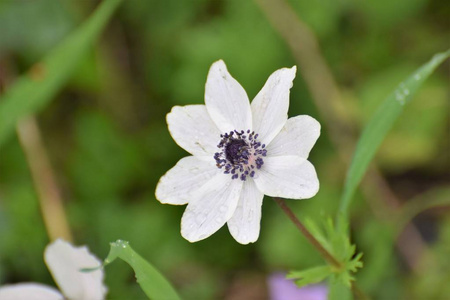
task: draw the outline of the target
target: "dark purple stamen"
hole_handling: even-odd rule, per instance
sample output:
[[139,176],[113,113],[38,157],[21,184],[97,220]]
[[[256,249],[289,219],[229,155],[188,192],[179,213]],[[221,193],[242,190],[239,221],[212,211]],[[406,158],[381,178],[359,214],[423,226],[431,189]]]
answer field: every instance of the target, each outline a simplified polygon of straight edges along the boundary
[[239,131],[236,130],[220,135],[221,139],[217,146],[221,150],[213,155],[218,168],[223,169],[225,174],[231,174],[233,179],[241,178],[242,182],[246,180],[247,176],[254,177],[255,175],[255,167],[260,170],[264,163],[263,159],[267,154],[267,150],[265,149],[265,145],[257,141],[258,134],[249,130],[243,130]]
[[225,156],[227,160],[234,164],[234,163],[238,162],[241,157],[245,156],[248,152],[246,151],[247,145],[244,139],[238,139],[231,138],[228,142],[225,147]]

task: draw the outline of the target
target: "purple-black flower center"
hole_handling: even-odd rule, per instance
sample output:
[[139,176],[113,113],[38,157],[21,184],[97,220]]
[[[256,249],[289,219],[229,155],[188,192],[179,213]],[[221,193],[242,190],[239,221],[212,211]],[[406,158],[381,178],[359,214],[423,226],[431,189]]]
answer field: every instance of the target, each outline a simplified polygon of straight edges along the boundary
[[226,159],[232,163],[237,163],[242,157],[248,158],[248,150],[247,152],[248,147],[246,142],[242,139],[237,139],[231,138],[225,146],[225,155]]
[[255,132],[235,130],[221,135],[221,139],[218,145],[219,152],[215,153],[214,157],[217,167],[224,170],[224,174],[231,174],[233,180],[239,178],[243,181],[246,181],[247,176],[254,177],[257,170],[261,168],[264,163],[263,158],[268,154],[264,144],[262,144],[257,140],[258,136]]

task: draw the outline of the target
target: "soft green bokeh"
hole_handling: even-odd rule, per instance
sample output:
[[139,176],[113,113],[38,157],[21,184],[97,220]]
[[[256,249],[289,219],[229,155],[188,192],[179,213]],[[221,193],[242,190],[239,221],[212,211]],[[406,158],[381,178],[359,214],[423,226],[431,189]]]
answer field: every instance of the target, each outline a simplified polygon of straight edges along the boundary
[[[250,98],[254,97],[273,70],[297,64],[292,53],[255,2],[234,0],[156,1],[126,0],[120,7],[96,42],[86,51],[61,90],[45,102],[37,116],[44,142],[57,179],[76,244],[86,244],[100,259],[107,256],[110,242],[120,239],[129,241],[136,252],[149,261],[170,280],[182,297],[189,299],[227,299],[267,295],[266,277],[273,272],[303,269],[324,264],[322,260],[270,198],[264,200],[260,239],[254,244],[243,246],[236,243],[225,228],[204,241],[192,244],[180,236],[180,221],[184,207],[162,205],[155,199],[154,192],[158,179],[182,157],[188,154],[171,139],[164,118],[173,105],[203,103],[204,85],[209,66],[217,59],[224,59],[231,73],[245,88]],[[442,0],[360,1],[355,0],[310,2],[289,0],[293,10],[316,33],[323,54],[341,88],[346,119],[359,133],[373,114],[374,110],[400,81],[435,54],[448,49],[448,3]],[[445,275],[450,273],[450,267],[445,264],[449,238],[448,212],[438,208],[424,212],[415,219],[429,250],[419,257],[420,273],[411,272],[391,242],[393,227],[373,213],[373,204],[385,201],[358,192],[351,207],[353,242],[363,254],[364,268],[356,274],[359,286],[375,299],[403,298],[435,299],[448,294]],[[446,173],[450,167],[448,136],[448,71],[442,66],[425,83],[389,133],[375,158],[392,189],[403,202],[428,190],[448,185]],[[38,200],[22,149],[11,126],[9,138],[5,138],[0,149],[0,284],[31,281],[54,285],[41,256],[48,241],[39,208]],[[94,12],[97,2],[36,0],[32,1],[0,1],[0,94],[36,62],[45,56]],[[317,170],[321,185],[319,193],[312,199],[287,202],[300,218],[320,219],[336,213],[345,176],[346,168],[329,139],[329,132],[316,108],[299,69],[291,93],[290,115],[309,114],[322,122],[322,134],[309,157]],[[106,280],[110,299],[138,299],[145,296],[135,281],[133,271],[124,263],[116,262],[107,267]],[[256,278],[252,282],[241,279],[247,277]],[[63,57],[59,63],[67,67]]]

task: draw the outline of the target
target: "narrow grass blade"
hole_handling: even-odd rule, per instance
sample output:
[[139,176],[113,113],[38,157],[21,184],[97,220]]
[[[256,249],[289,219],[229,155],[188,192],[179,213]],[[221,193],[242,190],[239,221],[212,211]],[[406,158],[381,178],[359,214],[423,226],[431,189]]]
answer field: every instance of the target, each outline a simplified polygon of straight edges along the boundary
[[154,300],[165,299],[176,300],[180,298],[175,290],[163,275],[159,273],[156,269],[140,256],[130,247],[128,242],[119,240],[111,244],[110,252],[106,259],[104,264],[106,265],[112,262],[118,257],[128,263],[134,270],[137,281],[149,299],[156,299]]
[[88,20],[87,20],[74,32],[52,51],[40,62],[36,63],[27,74],[22,75],[5,93],[0,99],[0,146],[5,142],[7,138],[14,130],[16,124],[19,119],[26,115],[34,113],[40,110],[47,105],[62,87],[78,65],[83,56],[98,37],[115,10],[122,0],[105,0],[100,5]]
[[[422,84],[441,63],[450,56],[450,49],[447,52],[436,54],[432,59],[417,70],[397,87],[385,100],[371,118],[363,131],[361,136],[357,144],[353,159],[348,171],[338,214],[338,220],[346,219],[351,199],[355,191],[366,171],[377,150],[390,129],[403,110],[403,108],[411,99]],[[342,224],[342,222],[337,223]]]

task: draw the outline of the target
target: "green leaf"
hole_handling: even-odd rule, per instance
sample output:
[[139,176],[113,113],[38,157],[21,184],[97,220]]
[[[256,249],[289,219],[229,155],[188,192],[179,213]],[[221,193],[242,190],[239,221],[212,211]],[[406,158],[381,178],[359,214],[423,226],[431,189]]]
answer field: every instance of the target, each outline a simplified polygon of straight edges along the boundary
[[74,71],[89,48],[98,37],[115,10],[122,0],[105,0],[101,4],[89,19],[83,23],[80,27],[45,57],[42,61],[35,64],[28,73],[21,76],[5,93],[0,99],[0,146],[4,143],[9,135],[13,132],[17,122],[23,116],[37,112],[47,105],[55,95],[63,86],[69,77]]
[[[380,106],[369,121],[361,135],[356,147],[352,162],[347,173],[346,180],[338,214],[338,220],[342,221],[346,219],[348,208],[352,197],[366,171],[377,150],[390,129],[403,110],[403,108],[410,100],[420,86],[441,63],[450,56],[450,49],[446,52],[437,54],[428,62],[421,67],[397,87],[385,100]],[[341,227],[343,222],[338,222]]]
[[300,271],[292,271],[287,274],[286,278],[290,279],[294,279],[297,286],[301,287],[305,286],[309,284],[317,283],[322,281],[326,278],[333,273],[332,267],[328,265],[324,266],[320,266]]
[[110,252],[105,260],[104,265],[110,264],[112,262],[118,257],[128,263],[134,270],[137,281],[149,299],[166,299],[175,300],[180,298],[175,290],[165,277],[160,273],[150,264],[132,249],[127,241],[118,240],[115,242],[111,243],[111,247]]

